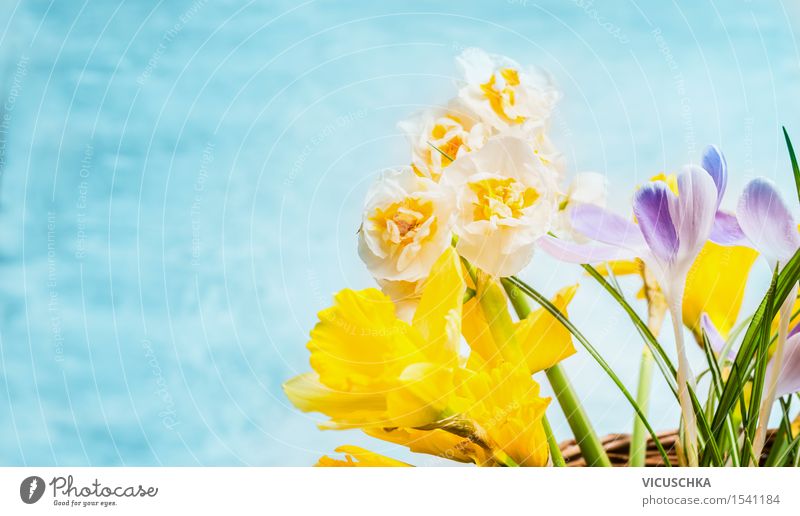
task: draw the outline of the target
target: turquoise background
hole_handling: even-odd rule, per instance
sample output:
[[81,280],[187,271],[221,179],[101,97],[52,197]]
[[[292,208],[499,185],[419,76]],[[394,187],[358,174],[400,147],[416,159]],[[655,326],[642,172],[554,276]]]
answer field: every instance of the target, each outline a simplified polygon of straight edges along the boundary
[[[765,174],[794,196],[780,125],[785,123],[800,142],[800,55],[796,34],[800,12],[797,2],[486,1],[482,2],[360,1],[5,1],[0,11],[0,465],[308,465],[340,444],[357,444],[406,460],[411,455],[393,445],[371,441],[357,432],[320,432],[315,417],[290,408],[279,387],[287,378],[309,368],[305,340],[318,312],[341,287],[364,288],[374,284],[356,254],[356,233],[365,189],[381,168],[406,164],[410,153],[395,123],[418,109],[443,103],[455,93],[455,57],[463,47],[475,46],[549,69],[565,93],[553,122],[553,135],[566,157],[570,174],[589,169],[608,175],[611,208],[627,215],[632,188],[652,175],[697,160],[704,144],[717,143],[726,154],[732,171],[726,207],[732,207],[746,180]],[[584,284],[571,308],[573,319],[633,389],[641,343],[624,314],[573,266],[558,264],[538,254],[523,276],[546,294],[578,279]],[[632,410],[583,351],[564,362],[600,434],[630,430]],[[676,427],[678,408],[661,381],[656,381],[651,420],[660,430]],[[750,307],[766,288],[768,268],[759,261],[746,297]],[[570,436],[557,407],[549,410],[559,438]],[[436,458],[413,457],[416,464],[440,464]],[[703,356],[693,348],[692,361],[699,370]],[[632,297],[637,282],[624,281]]]

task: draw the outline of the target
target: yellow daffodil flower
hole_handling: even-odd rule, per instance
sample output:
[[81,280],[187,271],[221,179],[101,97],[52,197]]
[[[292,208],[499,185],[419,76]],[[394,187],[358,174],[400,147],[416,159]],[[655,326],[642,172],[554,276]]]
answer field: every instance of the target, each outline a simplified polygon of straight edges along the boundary
[[460,339],[461,307],[465,286],[458,257],[453,248],[448,248],[434,265],[411,324],[399,319],[390,300],[376,288],[357,291],[346,289],[335,295],[335,305],[319,313],[319,321],[312,331],[308,346],[313,372],[294,377],[284,385],[285,392],[294,405],[304,411],[322,412],[331,419],[322,426],[330,428],[369,427],[416,427],[429,425],[449,415],[450,400],[453,390],[453,370],[459,364],[457,351]]
[[708,313],[710,319],[722,336],[726,338],[736,322],[740,311],[749,272],[758,255],[756,251],[748,247],[738,246],[726,247],[707,241],[688,273],[685,293],[683,299],[683,322],[693,333],[698,342],[702,342],[702,332],[700,328],[700,318],[703,312]]
[[344,454],[344,460],[336,459],[326,456],[322,456],[315,466],[320,467],[409,467],[409,464],[372,452],[356,446],[348,445],[344,445],[335,449],[335,452]]
[[[514,324],[514,336],[528,370],[532,374],[549,368],[570,356],[576,352],[570,332],[543,307],[531,312],[525,319]],[[503,358],[503,354],[497,345],[476,297],[465,303],[463,308],[462,331],[472,351],[468,362],[471,368],[478,369],[485,365],[496,366]],[[562,289],[550,300],[564,315],[567,315],[567,307],[573,298],[578,288],[577,284]]]
[[464,406],[461,412],[470,420],[475,422],[478,436],[484,436],[493,452],[493,458],[500,464],[526,466],[546,466],[549,454],[546,436],[542,423],[542,418],[549,403],[549,398],[539,397],[539,387],[527,371],[508,363],[503,363],[497,367],[479,372],[467,373],[463,381],[459,382],[458,393]]

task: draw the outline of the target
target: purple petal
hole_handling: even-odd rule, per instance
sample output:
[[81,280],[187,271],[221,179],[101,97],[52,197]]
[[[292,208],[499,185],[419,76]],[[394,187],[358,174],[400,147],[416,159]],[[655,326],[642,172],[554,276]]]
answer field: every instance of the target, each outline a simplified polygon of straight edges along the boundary
[[725,157],[715,145],[710,145],[704,149],[701,161],[701,165],[711,176],[715,184],[717,192],[717,208],[718,208],[726,189],[727,183],[727,165]]
[[537,241],[538,247],[553,257],[564,262],[585,264],[586,263],[595,263],[613,260],[633,258],[635,254],[630,251],[616,247],[603,245],[581,244],[553,237],[549,235],[545,235]]
[[700,319],[700,324],[701,328],[706,335],[709,343],[713,351],[718,354],[722,352],[725,346],[725,341],[716,328],[707,313],[703,312]]
[[672,220],[670,205],[675,197],[665,182],[659,181],[646,184],[636,192],[633,202],[633,210],[638,222],[642,234],[653,254],[662,261],[668,263],[674,262],[679,248],[679,241],[677,232]]
[[[795,335],[786,340],[783,362],[776,389],[776,397],[780,397],[800,391],[800,335]],[[773,361],[771,360],[768,366],[767,375],[768,382],[772,377]]]
[[778,261],[784,263],[791,258],[800,245],[800,238],[796,224],[790,212],[772,183],[762,178],[757,178],[747,184],[738,203],[737,218],[741,229],[757,250],[772,262]]
[[714,181],[705,170],[697,166],[690,165],[683,168],[682,172],[678,177],[678,188],[679,194],[677,198],[671,197],[670,212],[677,232],[680,245],[678,260],[688,268],[709,238],[715,220],[716,210],[715,204],[717,193]]
[[726,246],[737,245],[741,244],[747,239],[739,225],[735,215],[729,214],[722,211],[717,211],[714,224],[709,238],[715,243]]
[[588,204],[574,206],[570,215],[573,226],[576,230],[591,239],[614,246],[622,247],[633,250],[639,250],[645,246],[641,231],[634,223],[599,206]]
[[800,334],[800,323],[799,323],[793,327],[789,332],[787,338],[795,335]]

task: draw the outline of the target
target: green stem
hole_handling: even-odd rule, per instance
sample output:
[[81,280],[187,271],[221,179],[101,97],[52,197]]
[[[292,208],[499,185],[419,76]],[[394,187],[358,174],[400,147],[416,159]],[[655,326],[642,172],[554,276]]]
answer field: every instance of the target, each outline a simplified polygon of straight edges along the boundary
[[546,370],[547,378],[553,389],[559,404],[581,450],[582,455],[588,466],[595,466],[610,467],[611,463],[601,442],[593,428],[585,411],[582,406],[576,393],[567,376],[565,370],[558,364]]
[[[639,372],[639,376],[636,399],[637,403],[644,414],[647,415],[653,375],[654,358],[649,348],[645,346],[642,351]],[[635,417],[630,447],[630,452],[629,465],[632,467],[643,467],[645,463],[647,444],[647,438],[648,432],[642,421],[639,417]]]
[[554,467],[565,467],[566,465],[557,441],[555,438],[553,430],[545,413],[542,417],[542,423],[547,439],[549,449],[553,464]]
[[[579,400],[577,394],[569,381],[565,371],[558,363],[557,364],[546,371],[547,378],[553,389],[557,400],[580,448],[587,465],[610,467],[611,463]],[[527,317],[531,310],[526,297],[523,292],[510,281],[504,278],[501,282],[519,318],[523,319]]]

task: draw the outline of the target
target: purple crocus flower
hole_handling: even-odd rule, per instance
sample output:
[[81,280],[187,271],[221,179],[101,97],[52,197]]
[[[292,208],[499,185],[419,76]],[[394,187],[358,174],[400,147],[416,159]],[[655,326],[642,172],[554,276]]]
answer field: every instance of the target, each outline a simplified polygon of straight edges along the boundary
[[766,258],[772,269],[778,264],[785,264],[795,253],[800,246],[800,235],[794,218],[772,182],[763,178],[758,178],[751,181],[746,185],[738,203],[736,217],[737,225],[729,224],[726,229],[726,240],[732,243],[745,244],[749,241],[750,245]]
[[730,216],[717,211],[727,185],[727,166],[724,156],[715,146],[710,146],[703,152],[702,167],[691,165],[685,166],[678,178],[679,195],[675,195],[664,181],[649,182],[636,192],[633,202],[633,208],[638,224],[595,205],[582,205],[574,207],[571,218],[575,229],[596,242],[592,244],[578,244],[548,236],[540,239],[539,244],[542,249],[560,260],[578,263],[595,263],[612,259],[640,257],[656,275],[668,298],[680,300],[689,269],[705,243],[713,234],[719,234],[722,241],[738,238],[725,229],[730,223]]
[[[727,215],[723,219],[718,219],[712,238],[720,243],[728,245],[738,244],[751,246],[765,258],[771,269],[780,268],[788,262],[800,247],[800,235],[794,218],[772,182],[763,178],[757,178],[747,183],[739,200],[735,219]],[[795,284],[779,310],[778,336],[774,354],[770,361],[760,408],[759,423],[753,444],[755,456],[759,456],[764,442],[770,412],[776,398],[800,390],[800,338],[795,327],[790,334],[788,329],[791,313],[799,286]],[[709,329],[707,334],[713,347],[715,338],[713,331]]]
[[540,246],[555,257],[567,261],[588,263],[615,258],[635,256],[641,258],[655,275],[666,297],[672,318],[678,356],[677,384],[686,433],[685,453],[690,466],[697,466],[697,432],[695,416],[688,388],[694,387],[695,381],[686,356],[681,318],[683,292],[690,267],[714,230],[724,237],[729,235],[724,229],[730,221],[725,214],[717,215],[727,182],[727,166],[724,156],[714,145],[705,149],[700,166],[690,165],[684,167],[678,177],[678,195],[672,192],[666,182],[658,181],[647,183],[634,194],[633,208],[638,224],[597,206],[583,205],[574,207],[571,218],[574,228],[600,245],[584,245],[561,241],[550,237],[541,238]]

